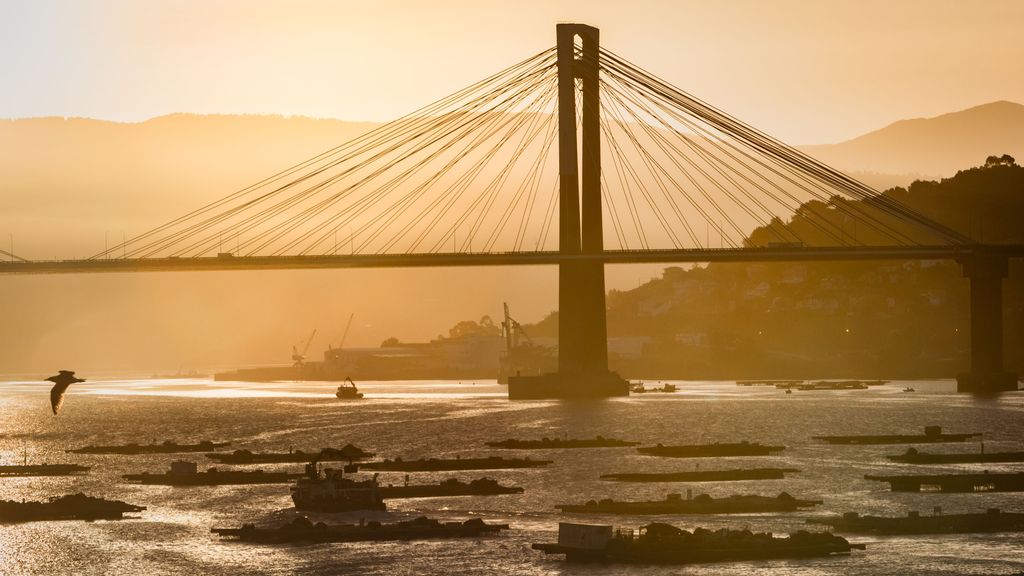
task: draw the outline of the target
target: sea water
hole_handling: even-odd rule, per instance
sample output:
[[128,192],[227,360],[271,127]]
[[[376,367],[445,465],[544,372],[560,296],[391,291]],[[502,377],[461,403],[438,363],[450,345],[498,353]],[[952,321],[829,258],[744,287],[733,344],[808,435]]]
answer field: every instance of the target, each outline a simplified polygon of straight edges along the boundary
[[[989,400],[956,393],[952,381],[896,382],[864,390],[783,392],[772,387],[741,387],[732,382],[676,382],[680,391],[590,402],[508,401],[494,381],[359,383],[364,400],[339,401],[331,383],[237,383],[187,379],[103,381],[72,385],[60,416],[50,414],[47,382],[0,383],[0,462],[73,462],[93,467],[89,474],[63,477],[0,478],[0,499],[37,500],[78,491],[148,507],[136,520],[41,522],[0,526],[0,574],[241,574],[677,574],[798,575],[1015,574],[1024,572],[1024,533],[887,537],[847,535],[868,548],[841,557],[669,567],[572,565],[530,549],[531,542],[555,542],[559,520],[635,528],[653,521],[672,523],[688,529],[731,527],[782,534],[808,528],[806,518],[850,511],[889,515],[930,514],[937,505],[946,513],[983,511],[989,507],[1024,513],[1024,493],[942,494],[889,492],[887,484],[863,479],[865,474],[1022,470],[1022,464],[918,466],[890,462],[885,455],[902,453],[906,446],[833,446],[810,439],[825,434],[921,433],[926,425],[941,425],[946,432],[983,432],[985,451],[1024,450],[1024,393],[1011,393]],[[196,460],[202,469],[218,465],[201,454],[123,456],[65,454],[65,450],[91,444],[167,441],[231,441],[231,447],[262,451],[313,450],[351,443],[384,457],[526,456],[555,461],[546,467],[520,470],[412,473],[409,482],[426,483],[453,477],[468,480],[485,476],[526,489],[515,495],[388,500],[388,512],[308,515],[314,521],[353,523],[361,519],[391,522],[425,515],[443,520],[481,519],[511,524],[511,530],[494,537],[463,540],[270,546],[220,541],[209,529],[250,523],[273,527],[295,518],[287,485],[192,487],[144,486],[124,483],[121,474],[165,471],[173,460]],[[720,497],[742,493],[772,495],[785,491],[798,498],[824,500],[817,509],[792,513],[709,516],[613,517],[561,514],[554,505],[598,499],[649,500],[689,491]],[[749,441],[786,446],[785,450],[767,457],[676,459],[643,456],[631,448],[515,451],[486,448],[485,442],[510,438],[591,438],[598,435],[642,442],[646,445]],[[602,473],[725,469],[744,467],[786,467],[800,470],[784,479],[735,482],[630,484],[599,480]],[[977,451],[977,441],[926,446],[928,451]],[[381,483],[402,484],[405,473],[380,473]],[[238,467],[242,469],[301,469],[301,464]]]

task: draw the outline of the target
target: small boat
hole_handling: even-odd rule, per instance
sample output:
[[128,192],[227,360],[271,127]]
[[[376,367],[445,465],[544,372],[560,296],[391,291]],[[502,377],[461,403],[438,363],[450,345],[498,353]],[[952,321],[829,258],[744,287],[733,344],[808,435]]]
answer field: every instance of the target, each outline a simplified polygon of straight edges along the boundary
[[243,542],[270,543],[306,543],[382,541],[403,541],[445,538],[475,538],[509,529],[509,524],[488,524],[478,517],[461,522],[443,522],[425,517],[389,524],[382,524],[376,521],[331,525],[320,522],[315,524],[305,517],[300,517],[277,528],[258,528],[252,524],[246,524],[239,528],[212,528],[211,532],[225,538],[234,538]]
[[77,493],[50,499],[44,502],[23,502],[0,500],[0,523],[57,520],[82,520],[91,521],[103,519],[111,520],[124,519],[124,514],[143,511],[147,508],[119,501],[87,496],[81,493]]
[[910,386],[903,388],[903,392],[907,393],[910,392],[915,392],[915,389],[912,387],[908,387]]
[[297,510],[305,510],[321,512],[345,512],[363,510],[385,510],[386,508],[376,476],[370,479],[360,481],[345,477],[342,470],[326,470],[321,472],[316,461],[306,464],[306,477],[300,479],[291,487],[292,499]]
[[792,558],[821,557],[850,553],[852,549],[864,549],[864,544],[852,544],[844,538],[828,533],[813,533],[801,530],[786,537],[777,537],[769,533],[753,533],[748,530],[734,530],[725,528],[713,531],[698,527],[692,532],[664,523],[653,523],[642,527],[634,534],[633,530],[613,530],[612,526],[559,523],[558,543],[534,543],[531,548],[550,554],[564,554],[567,561],[583,561],[607,563],[652,564],[684,564],[710,562],[743,561]]
[[349,377],[338,386],[336,393],[336,397],[340,399],[361,399],[365,396],[360,392],[354,383]]

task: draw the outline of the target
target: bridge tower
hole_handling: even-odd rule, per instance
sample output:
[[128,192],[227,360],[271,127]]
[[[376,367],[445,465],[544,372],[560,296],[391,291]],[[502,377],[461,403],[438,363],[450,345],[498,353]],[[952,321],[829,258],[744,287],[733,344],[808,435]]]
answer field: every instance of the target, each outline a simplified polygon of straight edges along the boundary
[[1008,273],[1008,260],[1006,256],[979,251],[960,259],[964,276],[970,281],[970,337],[971,341],[970,372],[957,375],[958,392],[969,392],[977,394],[994,394],[1018,389],[1017,374],[1005,371],[1003,361],[1002,282]]
[[[559,263],[559,359],[557,373],[535,376],[509,376],[509,398],[572,398],[622,396],[628,395],[628,382],[608,370],[604,262],[572,260],[573,255],[602,253],[603,249],[599,75],[600,64],[599,29],[582,24],[557,24],[557,50],[559,153],[559,253],[567,257]],[[581,115],[582,143],[577,137],[577,78],[581,87]],[[582,49],[578,58],[575,47],[577,36],[581,41]]]

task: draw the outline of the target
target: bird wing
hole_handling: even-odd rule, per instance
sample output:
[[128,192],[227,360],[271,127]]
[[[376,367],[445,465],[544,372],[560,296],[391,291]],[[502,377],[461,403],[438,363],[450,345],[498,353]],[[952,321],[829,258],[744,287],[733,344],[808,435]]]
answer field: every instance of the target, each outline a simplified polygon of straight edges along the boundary
[[56,415],[58,412],[64,401],[64,396],[66,391],[70,384],[71,383],[59,383],[52,388],[50,394],[52,411]]

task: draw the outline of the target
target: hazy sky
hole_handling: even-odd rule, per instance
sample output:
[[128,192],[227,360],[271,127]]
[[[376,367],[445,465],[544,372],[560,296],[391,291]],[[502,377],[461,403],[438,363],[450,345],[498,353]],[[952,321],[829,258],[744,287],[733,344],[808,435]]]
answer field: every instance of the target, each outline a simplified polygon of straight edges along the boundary
[[902,118],[934,115],[1000,99],[1024,102],[1024,41],[1024,2],[940,0],[771,1],[749,0],[646,1],[544,0],[488,1],[160,0],[0,0],[0,68],[3,72],[0,117],[77,116],[133,121],[173,112],[214,113],[280,113],[358,120],[390,120],[554,44],[554,23],[574,20],[601,27],[604,46],[704,99],[788,141],[799,144],[838,141]]

